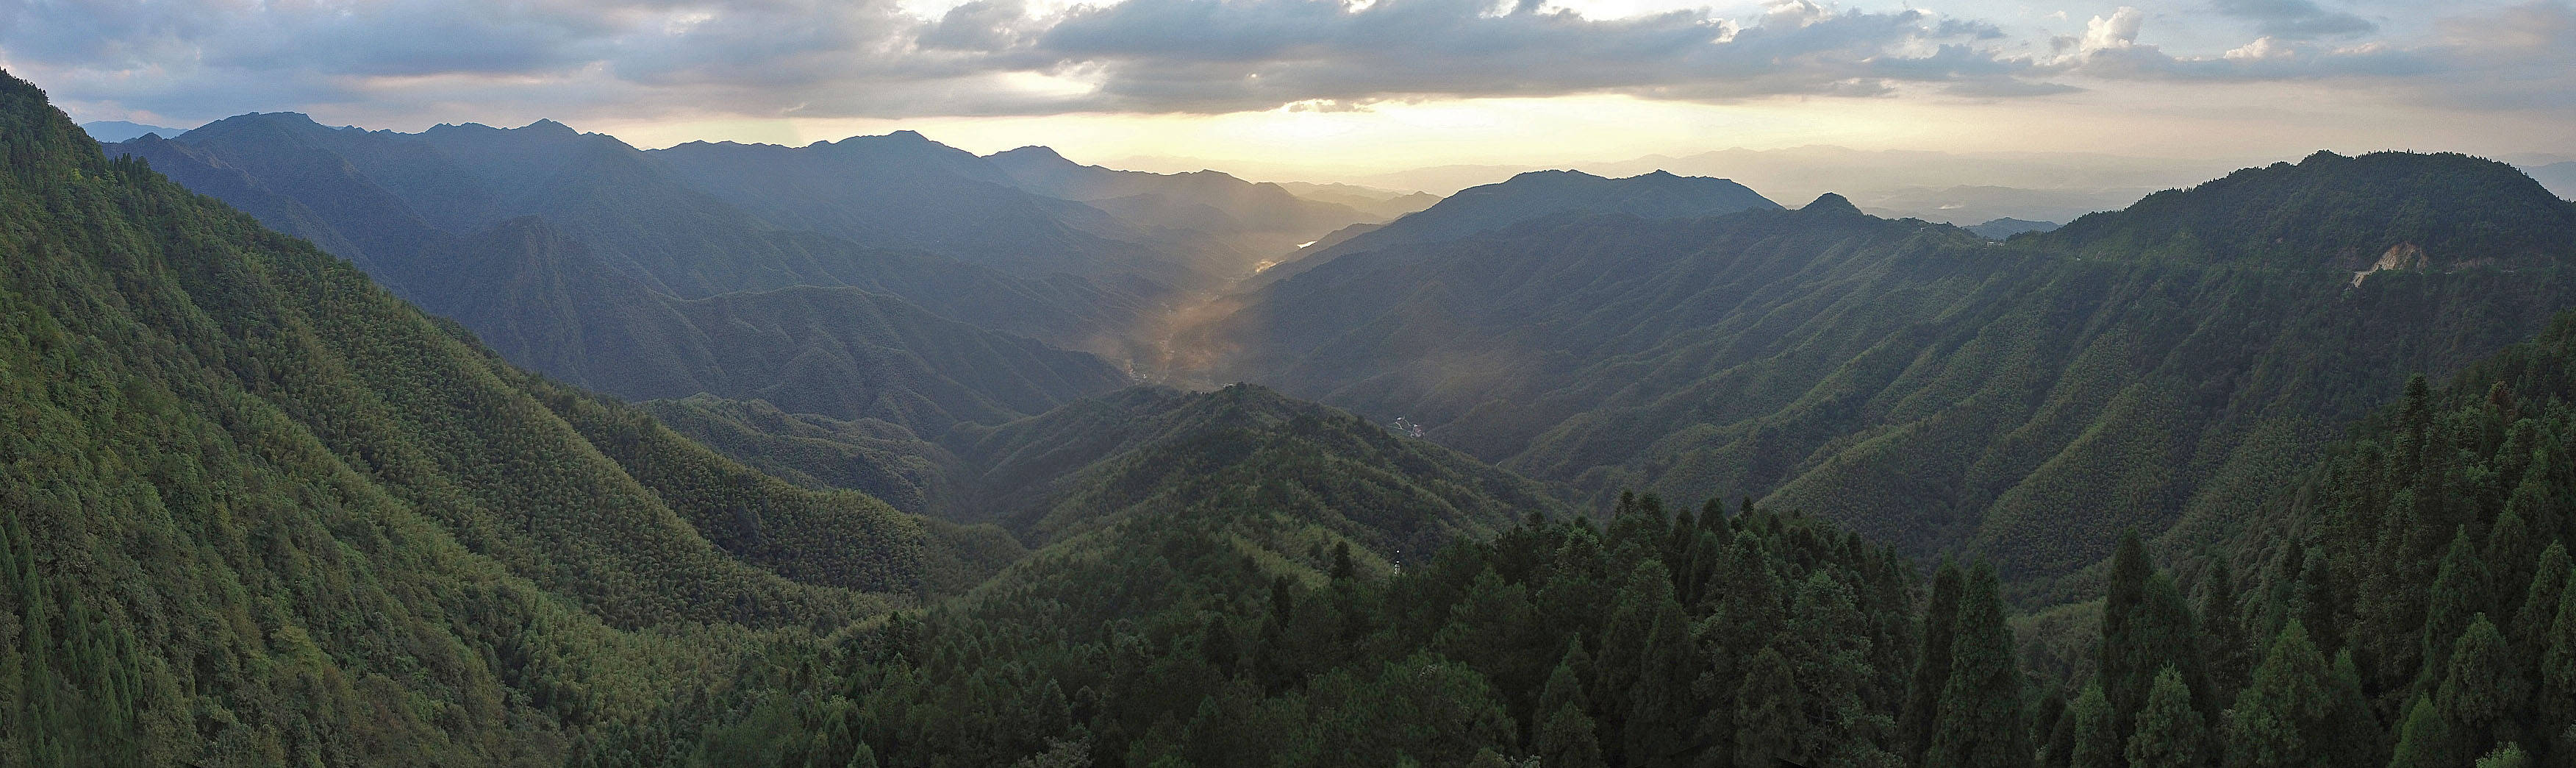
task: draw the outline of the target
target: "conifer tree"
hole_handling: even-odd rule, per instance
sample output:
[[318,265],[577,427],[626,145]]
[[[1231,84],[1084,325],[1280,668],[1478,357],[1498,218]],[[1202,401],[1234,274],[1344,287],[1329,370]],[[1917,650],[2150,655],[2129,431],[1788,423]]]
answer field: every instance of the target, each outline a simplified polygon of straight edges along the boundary
[[2146,706],[2140,711],[2137,730],[2127,742],[2124,752],[2130,768],[2199,768],[2205,764],[2207,729],[2202,717],[2192,706],[2190,692],[2176,669],[2168,667],[2159,672],[2152,685]]
[[2543,751],[2553,768],[2576,766],[2576,573],[2571,573],[2560,593],[2560,601],[2545,643],[2538,657],[2539,672],[2533,676],[2535,689],[2531,709],[2543,730],[2558,729],[2556,734],[2536,734],[2535,743],[2547,744]]
[[2165,666],[2173,666],[2193,696],[2195,710],[2207,710],[2210,699],[2199,651],[2200,639],[2186,603],[2169,577],[2156,572],[2134,530],[2124,535],[2114,555],[2108,580],[2097,658],[2099,675],[2112,708],[2115,733],[2135,733],[2135,714],[2142,709],[2155,678]]
[[1799,761],[1804,757],[1795,751],[1808,725],[1804,719],[1804,704],[1796,685],[1795,675],[1786,657],[1773,648],[1764,648],[1750,661],[1737,692],[1738,710],[1735,719],[1737,731],[1733,740],[1735,764],[1739,766],[1775,766],[1781,761]]
[[2528,755],[2518,744],[2506,744],[2498,747],[2483,757],[2475,764],[2475,768],[2533,768]]
[[1904,708],[1899,717],[1899,755],[1910,765],[1919,765],[1931,741],[1933,720],[1950,670],[1951,654],[1963,577],[1955,561],[1945,557],[1936,570],[1930,588],[1930,595],[1923,621],[1923,634],[1916,665],[1910,678]]
[[2331,666],[2308,638],[2304,624],[2294,619],[2284,628],[2229,714],[2225,735],[2226,765],[2230,768],[2332,768],[2329,751],[2338,735],[2334,719],[2338,704]]
[[2419,694],[2409,704],[2404,713],[2394,753],[2388,764],[2389,768],[2440,768],[2459,765],[2459,757],[2452,754],[2453,737],[2447,719],[2440,716],[2430,696]]
[[2472,545],[2466,527],[2458,527],[2426,596],[2427,613],[2422,630],[2422,668],[2416,680],[2420,690],[2430,692],[2448,666],[2448,653],[2475,615],[2483,614],[2487,590],[2484,564],[2478,550]]
[[2099,683],[2086,686],[2070,708],[2070,718],[2073,722],[2069,763],[2070,768],[2121,768],[2125,761],[2123,740],[2114,729],[2111,708]]
[[2463,758],[2482,752],[2496,744],[2516,740],[2513,716],[2523,711],[2530,679],[2514,663],[2507,643],[2488,617],[2479,613],[2460,636],[2448,658],[2448,672],[2434,698],[2435,707],[2451,728],[2453,754]]
[[1934,737],[1923,764],[1948,768],[2027,768],[2031,760],[2022,712],[2020,683],[2012,631],[2006,620],[1996,574],[1991,564],[1979,563],[1967,576],[1957,617],[1952,666],[1934,722]]
[[1586,711],[1588,705],[1583,695],[1581,677],[1590,662],[1578,638],[1573,640],[1550,676],[1538,700],[1537,714],[1538,724],[1532,735],[1531,746],[1542,765],[1576,768],[1597,768],[1604,764],[1598,741],[1597,725]]
[[2247,637],[2234,573],[2224,558],[2219,558],[2202,580],[2201,599],[2196,616],[2205,641],[2202,645],[2209,651],[2209,672],[2215,711],[2223,711],[2236,692],[2246,684],[2255,644]]

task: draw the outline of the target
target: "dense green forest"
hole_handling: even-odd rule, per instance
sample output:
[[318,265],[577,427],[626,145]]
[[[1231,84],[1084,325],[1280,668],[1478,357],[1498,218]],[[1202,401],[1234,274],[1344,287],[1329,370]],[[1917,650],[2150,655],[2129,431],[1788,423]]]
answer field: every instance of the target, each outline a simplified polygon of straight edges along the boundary
[[[1141,386],[927,439],[894,425],[708,396],[628,406],[512,367],[456,323],[427,316],[341,259],[165,179],[141,159],[104,156],[31,84],[0,81],[0,536],[0,765],[1068,766],[1857,767],[2576,766],[2576,461],[2576,315],[2441,380],[2418,377],[2379,399],[2359,383],[2322,393],[2365,417],[2307,459],[2277,453],[2231,518],[2160,547],[2112,528],[2095,579],[2058,585],[2070,604],[2017,612],[2008,558],[1919,561],[1909,547],[1772,498],[1670,505],[1660,495],[1612,490],[1599,510],[1563,505],[1544,485],[1348,413],[1249,384],[1196,393]],[[1839,243],[1906,228],[1925,270],[1960,248],[2005,266],[2043,264],[2042,235],[2000,245],[1862,216],[1829,200],[1820,207],[1666,226],[1630,219],[1557,220],[1526,231],[1622,227],[1679,239],[1801,219]],[[2298,295],[2253,270],[2159,278],[2187,296],[2234,276],[2247,306]],[[2499,284],[2402,268],[2357,289],[2441,295]],[[2482,334],[2371,359],[2430,368],[2483,342]],[[873,496],[832,486],[911,493],[974,524],[906,515]],[[663,419],[738,441],[757,469],[680,436]],[[2505,311],[2430,314],[2450,334]],[[2515,312],[2553,291],[2524,271],[2525,288]],[[2186,270],[2149,259],[2082,270]],[[2223,336],[2157,357],[2215,354]],[[2525,242],[2479,230],[2462,243]]]
[[2185,546],[2222,537],[2354,419],[2395,396],[2412,372],[2447,373],[2541,329],[2550,315],[2576,304],[2576,209],[2505,164],[2454,155],[2385,153],[2353,158],[2324,154],[2154,196],[2135,207],[1999,243],[1944,225],[1866,217],[1832,194],[1798,209],[1681,220],[1564,215],[1455,239],[1362,248],[1243,296],[1243,307],[1190,338],[1214,360],[1210,380],[1250,380],[1383,419],[1410,418],[1435,440],[1544,481],[1566,485],[1593,507],[1631,487],[1683,499],[1738,492],[1830,518],[1919,557],[1961,548],[1995,558],[2010,582],[2065,574],[2101,561],[2126,527]]

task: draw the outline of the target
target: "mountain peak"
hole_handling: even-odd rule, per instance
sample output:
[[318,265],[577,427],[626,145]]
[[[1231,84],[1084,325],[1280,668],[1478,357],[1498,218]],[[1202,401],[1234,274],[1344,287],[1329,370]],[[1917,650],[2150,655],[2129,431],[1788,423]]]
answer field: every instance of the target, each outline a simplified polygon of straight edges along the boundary
[[577,135],[578,132],[567,125],[554,120],[541,118],[519,129],[541,134],[559,135],[566,136]]
[[1806,205],[1798,209],[1801,213],[1819,213],[1861,215],[1861,211],[1845,197],[1835,193],[1828,192],[1819,196]]
[[2392,248],[2422,249],[2429,269],[2473,264],[2532,265],[2576,260],[2576,205],[2561,199],[2518,170],[2501,162],[2454,153],[2379,152],[2349,157],[2321,150],[2297,162],[2244,169],[2194,187],[2157,192],[2125,210],[2088,215],[2046,236],[2043,242],[2084,251],[2199,261],[2254,259],[2286,265],[2362,270]]

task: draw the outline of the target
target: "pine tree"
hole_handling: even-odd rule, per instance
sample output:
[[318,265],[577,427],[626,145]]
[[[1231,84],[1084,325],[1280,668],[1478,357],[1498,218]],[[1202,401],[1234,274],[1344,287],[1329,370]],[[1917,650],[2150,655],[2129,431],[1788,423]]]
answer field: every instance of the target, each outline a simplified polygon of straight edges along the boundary
[[2543,751],[2550,765],[2560,768],[2576,765],[2576,573],[2571,573],[2560,591],[2560,601],[2545,644],[2538,657],[2538,674],[2534,675],[2535,691],[2531,708],[2537,724],[2544,729],[2560,728],[2557,734],[2535,734],[2535,743],[2547,744]]
[[1604,765],[1595,721],[1587,714],[1581,679],[1590,662],[1578,638],[1573,640],[1550,676],[1538,700],[1538,725],[1532,734],[1531,747],[1543,765],[1576,768],[1597,768]]
[[1932,723],[1950,668],[1952,647],[1963,576],[1955,561],[1945,557],[1936,570],[1931,586],[1919,655],[1908,685],[1906,702],[1899,719],[1899,755],[1910,765],[1920,765],[1932,738]]
[[2209,671],[2214,697],[2214,711],[2223,711],[2231,699],[2246,683],[2251,664],[2250,656],[2255,644],[2248,638],[2242,616],[2239,594],[2232,569],[2221,557],[2202,580],[2201,601],[2196,613],[2205,641],[2202,646],[2209,651]]
[[2304,624],[2294,619],[2285,627],[2229,714],[2225,741],[2226,764],[2232,768],[2332,768],[2326,752],[2338,736],[2333,719],[2337,705],[2332,668],[2308,638]]
[[1982,562],[1972,569],[1966,580],[1957,617],[1952,666],[1934,722],[1934,738],[1923,763],[1946,768],[2027,768],[2032,755],[2026,741],[2018,667],[2012,633],[2005,616],[1995,570]]
[[2332,671],[2334,707],[2330,720],[2334,735],[2331,747],[2321,752],[2332,757],[2333,766],[2378,765],[2385,763],[2385,734],[2364,691],[2359,672],[2350,649],[2336,653]]
[[2517,744],[2509,743],[2498,747],[2477,761],[2474,768],[2531,768],[2532,764],[2527,753]]
[[2460,758],[2452,754],[2453,737],[2447,719],[2441,716],[2429,696],[2418,694],[2406,708],[2394,754],[2388,764],[2389,768],[2444,768],[2458,765]]
[[2143,707],[2156,675],[2166,666],[2173,666],[2193,695],[2195,710],[2207,710],[2211,699],[2199,650],[2200,639],[2186,603],[2168,576],[2156,572],[2133,530],[2124,536],[2112,560],[2097,656],[2098,670],[2113,711],[2116,733],[2134,733],[2136,713]]
[[2190,693],[2177,670],[2167,667],[2159,673],[2152,686],[2148,701],[2139,716],[2137,730],[2127,742],[2124,753],[2131,768],[2199,768],[2204,765],[2207,751],[2207,729],[2202,717],[2192,706]]
[[2543,656],[2551,639],[2549,633],[2557,620],[2559,609],[2571,572],[2571,562],[2564,542],[2553,542],[2539,557],[2519,608],[2514,612],[2511,622],[2516,657],[2536,662]]
[[2427,612],[2421,635],[2421,669],[2415,681],[2419,691],[2431,692],[2448,666],[2448,655],[2452,646],[2469,624],[2472,617],[2483,613],[2487,593],[2485,569],[2478,551],[2471,543],[2465,527],[2459,527],[2455,534],[2426,596]]
[[2447,722],[2452,734],[2451,754],[2463,759],[2495,744],[2518,739],[2512,716],[2523,711],[2530,680],[2516,666],[2501,634],[2484,614],[2478,614],[2462,633],[2448,657],[2448,671],[2433,700],[2437,711]]
[[2070,768],[2074,746],[2076,720],[2071,702],[2065,701],[2062,694],[2052,693],[2049,699],[2057,710],[2048,730],[2044,735],[2038,765],[2042,768]]
[[2087,685],[2071,707],[2072,733],[2072,746],[2069,752],[2069,768],[2121,768],[2125,763],[2123,739],[2114,729],[2110,705],[2099,684]]
[[1804,705],[1797,687],[1794,672],[1785,656],[1771,648],[1765,648],[1751,659],[1737,693],[1738,709],[1735,719],[1738,729],[1733,740],[1735,761],[1737,766],[1772,766],[1781,761],[1798,761],[1804,758],[1795,751],[1808,725],[1804,720]]

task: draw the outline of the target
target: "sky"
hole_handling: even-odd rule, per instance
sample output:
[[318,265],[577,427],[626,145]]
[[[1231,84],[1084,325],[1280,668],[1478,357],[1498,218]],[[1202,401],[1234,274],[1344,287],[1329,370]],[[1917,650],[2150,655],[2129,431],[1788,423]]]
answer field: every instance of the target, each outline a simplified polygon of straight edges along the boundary
[[1817,145],[1952,152],[2086,152],[2175,159],[2300,156],[2311,150],[2442,149],[2494,156],[2576,155],[2576,7],[2568,0],[2182,0],[2166,3],[1979,0],[1901,2],[1592,0],[0,0],[0,67],[41,86],[75,118],[185,127],[247,111],[299,111],[326,123],[412,131],[442,122],[517,126],[545,117],[651,148],[700,139],[799,144],[908,128],[977,153],[1045,143],[1079,160],[1152,170],[1224,169],[1261,178],[1354,179],[1419,166],[1568,164],[1724,149]]

